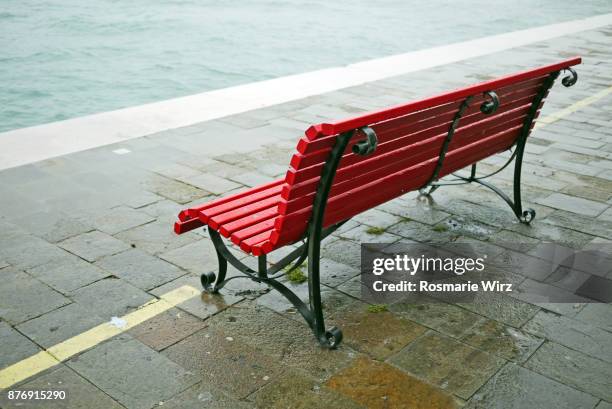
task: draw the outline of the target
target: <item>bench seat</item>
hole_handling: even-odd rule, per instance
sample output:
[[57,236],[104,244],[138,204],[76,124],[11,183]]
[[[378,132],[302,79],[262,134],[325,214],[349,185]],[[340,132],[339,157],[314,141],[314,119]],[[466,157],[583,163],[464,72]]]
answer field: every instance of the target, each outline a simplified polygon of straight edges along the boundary
[[204,205],[182,211],[179,215],[179,221],[175,223],[174,231],[178,234],[206,225],[223,235],[245,252],[257,256],[268,253],[274,249],[271,243],[271,237],[274,230],[274,224],[279,215],[279,206],[284,178],[270,183],[242,191],[238,193],[209,202]]

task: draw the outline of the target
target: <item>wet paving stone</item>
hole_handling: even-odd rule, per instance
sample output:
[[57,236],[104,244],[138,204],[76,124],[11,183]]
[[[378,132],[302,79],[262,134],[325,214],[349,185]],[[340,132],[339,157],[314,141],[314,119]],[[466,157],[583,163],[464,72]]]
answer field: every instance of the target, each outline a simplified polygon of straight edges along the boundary
[[409,345],[388,360],[395,365],[447,391],[455,394],[466,400],[495,373],[506,361],[500,358],[458,342],[452,339],[433,332],[429,332]]
[[76,303],[72,303],[21,324],[15,327],[21,332],[40,345],[47,349],[74,336],[78,335],[108,320],[92,315],[91,311],[83,307]]
[[593,325],[602,329],[612,332],[612,304],[596,303],[591,303],[584,306],[574,318],[588,324]]
[[609,222],[579,215],[573,213],[560,210],[557,210],[542,220],[542,222],[578,231],[592,235],[610,239],[612,239],[612,222]]
[[102,257],[118,253],[131,247],[122,241],[104,233],[97,231],[92,232],[86,233],[70,238],[59,243],[58,245],[68,251],[90,262],[93,262]]
[[113,235],[125,230],[148,223],[156,219],[144,212],[123,206],[119,206],[100,213],[95,214],[93,218],[92,223],[96,229],[108,234]]
[[146,303],[155,299],[154,297],[122,280],[115,278],[107,278],[84,287],[74,292],[72,296],[73,300],[92,313],[105,319],[109,319],[113,316],[122,316],[135,310]]
[[265,386],[260,390],[256,392],[252,398],[255,402],[257,408],[266,409],[283,409],[287,408],[300,409],[339,408],[353,409],[366,408],[353,400],[320,384],[309,377],[297,371],[286,371],[281,375],[280,379]]
[[166,400],[189,387],[198,381],[198,377],[129,336],[121,335],[93,349],[67,361],[67,365],[96,386],[128,408],[149,408],[161,401]]
[[596,407],[595,409],[612,409],[612,403],[604,402],[606,401],[601,401]]
[[585,353],[595,358],[604,360],[612,364],[612,350],[609,345],[612,345],[612,333],[603,330],[580,321],[551,313],[540,311],[523,328],[524,331],[531,333],[537,336],[545,338],[565,346]]
[[375,228],[365,225],[360,225],[348,231],[340,233],[340,237],[358,242],[359,243],[393,243],[403,239],[400,236],[383,231],[379,227]]
[[528,359],[542,343],[543,339],[537,337],[511,327],[506,326],[496,321],[490,320],[486,320],[481,322],[460,338],[464,342],[474,347],[512,361],[520,363]]
[[0,368],[4,368],[22,360],[39,352],[40,348],[23,335],[4,322],[0,321]]
[[[194,297],[180,303],[176,307],[203,320],[227,308],[243,299],[243,297],[233,295],[231,291],[223,289],[217,294],[211,294],[203,291],[199,297]],[[150,293],[159,297],[166,293],[176,289],[182,286],[189,286],[196,289],[202,289],[199,277],[189,276],[181,277],[164,285],[151,290]]]
[[146,345],[157,351],[160,351],[172,345],[205,327],[206,323],[200,319],[176,308],[172,308],[144,322],[129,330],[128,333]]
[[333,313],[333,322],[343,330],[345,344],[363,353],[368,354],[377,359],[382,360],[401,349],[426,331],[425,327],[386,311],[382,312],[369,312],[366,305],[362,303],[356,303],[337,313]]
[[29,232],[50,242],[54,243],[79,234],[93,230],[93,227],[87,221],[72,217],[62,212],[50,212],[41,211],[14,220],[20,226],[26,228]]
[[165,350],[163,355],[204,379],[205,383],[224,390],[240,398],[244,398],[267,383],[279,379],[282,368],[276,360],[234,338],[233,334],[210,327],[208,327],[190,336]]
[[352,399],[368,408],[445,409],[452,409],[457,407],[453,397],[443,391],[428,384],[387,364],[365,358],[357,358],[351,366],[337,373],[326,383],[327,387]]
[[201,382],[178,394],[159,405],[164,408],[177,409],[245,409],[256,408],[252,402],[240,401],[231,397],[217,388],[213,387],[208,382]]
[[41,282],[26,273],[16,270],[11,267],[8,267],[2,270],[2,284],[0,287],[0,318],[12,324],[17,324],[51,311],[70,303],[70,300]]
[[609,207],[605,204],[582,198],[559,193],[554,193],[543,199],[537,201],[537,203],[551,207],[587,216],[594,217],[598,215]]
[[217,272],[218,268],[218,262],[216,252],[212,243],[210,240],[199,240],[199,241],[188,244],[179,248],[175,249],[159,254],[159,257],[169,262],[195,274],[199,276],[202,273],[212,271]]
[[[57,368],[19,386],[20,389],[35,390],[65,390],[67,395],[67,400],[53,400],[45,401],[43,406],[40,401],[20,404],[13,406],[16,408],[41,408],[39,407],[64,409],[66,407],[78,409],[119,409],[124,407],[105,393],[69,368],[62,365]],[[7,408],[13,408],[10,404]]]
[[323,241],[321,251],[322,257],[350,266],[357,269],[360,269],[360,257],[361,251],[360,244],[349,240],[337,240],[331,243]]
[[[428,203],[426,199],[417,197],[413,198],[403,198],[391,201],[379,206],[379,209],[397,216],[402,221],[406,221],[413,220],[422,223],[432,225],[436,224],[447,218],[450,214],[435,207]],[[412,195],[416,196],[416,193]]]
[[388,232],[405,238],[424,243],[435,243],[444,244],[455,240],[460,234],[459,232],[451,231],[446,226],[438,228],[436,227],[413,221],[405,221],[392,226],[387,229]]
[[538,223],[536,218],[536,222],[527,225],[520,223],[515,224],[510,227],[510,229],[519,233],[524,236],[531,237],[542,240],[573,248],[581,248],[592,240],[593,236],[591,235],[545,223]]
[[[180,235],[176,235],[172,229],[172,222],[163,220],[156,222],[148,223],[122,232],[116,235],[116,237],[138,249],[143,250],[149,253],[154,254],[165,252],[181,247],[200,239],[196,234],[190,232]],[[178,209],[176,213],[171,216],[175,217],[178,213]]]
[[490,292],[484,293],[480,292],[473,302],[465,303],[458,303],[461,307],[473,312],[513,327],[518,328],[522,326],[538,312],[540,308],[505,295],[500,293],[494,293]]
[[390,305],[389,309],[393,312],[401,316],[425,326],[436,330],[445,334],[456,338],[469,331],[484,318],[464,309],[451,304],[447,304],[430,299],[421,303],[401,302]]
[[378,227],[384,229],[401,221],[405,218],[389,213],[391,212],[386,212],[381,209],[381,207],[377,207],[369,210],[360,214],[356,216],[351,220],[361,224],[369,225],[367,226],[372,227]]
[[49,263],[59,262],[68,259],[71,254],[46,241],[34,236],[24,235],[26,236],[15,236],[6,242],[0,242],[0,257],[17,269],[26,270]]
[[[216,328],[221,332],[276,360],[285,366],[301,369],[317,380],[326,379],[338,370],[345,367],[356,355],[353,351],[345,346],[344,341],[337,350],[332,351],[322,348],[314,337],[313,333],[300,316],[296,316],[294,321],[254,302],[243,302],[210,319],[209,323],[211,328]],[[328,319],[325,327],[330,327],[336,324],[333,319]]]
[[75,256],[70,257],[60,261],[49,263],[27,270],[27,272],[56,290],[64,294],[68,294],[82,287],[109,276],[110,273],[95,266]]
[[530,369],[543,375],[602,399],[612,401],[612,366],[608,363],[552,342],[547,342],[528,360],[525,366]]
[[[331,287],[334,287],[360,274],[360,270],[354,268],[348,265],[339,263],[329,259],[320,259],[320,279],[322,283]],[[304,269],[304,273],[307,274],[307,269]]]
[[142,184],[146,189],[161,196],[171,200],[177,203],[184,204],[194,200],[202,198],[210,194],[209,192],[179,181],[158,175],[153,175],[146,180]]
[[95,265],[123,279],[137,287],[146,290],[152,289],[179,277],[187,273],[186,272],[167,262],[137,249],[133,249],[111,256],[105,257],[97,261]]
[[589,409],[594,407],[598,399],[588,394],[559,383],[522,367],[509,363],[497,373],[468,401],[464,409],[519,409],[523,408],[564,409]]
[[216,195],[220,195],[229,191],[242,187],[242,185],[227,179],[209,173],[205,173],[196,176],[184,177],[180,179],[183,182],[201,189],[212,193]]

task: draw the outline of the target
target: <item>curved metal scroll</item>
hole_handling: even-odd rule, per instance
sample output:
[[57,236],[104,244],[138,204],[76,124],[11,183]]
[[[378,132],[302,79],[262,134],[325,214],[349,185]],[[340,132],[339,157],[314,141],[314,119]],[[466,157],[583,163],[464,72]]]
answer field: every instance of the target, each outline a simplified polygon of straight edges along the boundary
[[489,97],[491,101],[486,101],[482,103],[480,107],[480,111],[485,114],[489,114],[493,113],[498,109],[500,102],[498,95],[493,91],[485,91],[484,95]]
[[562,80],[562,84],[566,87],[570,87],[574,85],[577,81],[578,79],[578,74],[573,68],[569,67],[563,70],[565,71],[569,71],[571,75],[565,76]]
[[365,140],[362,140],[356,143],[352,147],[352,152],[359,155],[364,156],[369,155],[374,152],[376,148],[378,143],[378,139],[376,134],[374,130],[367,126],[360,128],[359,130],[365,134],[366,138]]

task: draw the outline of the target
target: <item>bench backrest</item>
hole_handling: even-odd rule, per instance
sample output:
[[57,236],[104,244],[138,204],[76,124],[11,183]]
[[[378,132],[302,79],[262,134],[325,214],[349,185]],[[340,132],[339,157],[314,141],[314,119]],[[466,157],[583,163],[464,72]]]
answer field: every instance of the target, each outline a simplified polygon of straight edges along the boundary
[[[374,130],[378,139],[377,149],[369,156],[361,156],[352,152],[351,147],[364,136],[354,135],[346,149],[338,167],[325,210],[324,227],[330,226],[401,195],[424,186],[434,175],[448,132],[460,108],[464,105],[462,114],[437,175],[441,177],[472,164],[495,153],[506,150],[516,142],[524,126],[533,127],[529,117],[531,106],[538,96],[544,97],[532,113],[536,118],[552,83],[546,79],[563,69],[580,63],[580,58],[573,58],[558,63],[503,77],[421,100],[337,122],[320,124],[309,128],[299,141],[286,175],[271,244],[275,247],[298,240],[304,235],[312,213],[313,202],[323,167],[339,134],[367,126]],[[494,113],[487,114],[481,111],[481,104],[490,100],[484,93],[494,91],[499,99],[499,106]]]

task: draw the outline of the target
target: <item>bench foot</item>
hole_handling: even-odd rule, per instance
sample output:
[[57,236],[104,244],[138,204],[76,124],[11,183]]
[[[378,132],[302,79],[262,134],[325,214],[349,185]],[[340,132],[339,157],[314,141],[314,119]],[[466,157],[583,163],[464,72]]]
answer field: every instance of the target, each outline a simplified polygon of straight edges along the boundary
[[531,208],[528,208],[523,211],[521,216],[519,217],[519,221],[522,223],[529,225],[533,219],[534,219],[536,214],[535,210]]
[[334,326],[326,331],[324,335],[325,335],[325,341],[321,343],[322,346],[331,349],[336,349],[342,341],[343,337],[343,333],[339,328]]
[[214,286],[216,279],[216,274],[213,272],[206,272],[201,274],[200,279],[201,284],[205,291],[213,293],[218,291],[219,290],[215,291]]

